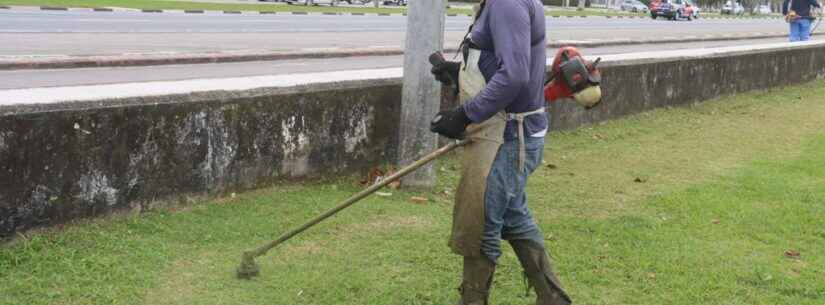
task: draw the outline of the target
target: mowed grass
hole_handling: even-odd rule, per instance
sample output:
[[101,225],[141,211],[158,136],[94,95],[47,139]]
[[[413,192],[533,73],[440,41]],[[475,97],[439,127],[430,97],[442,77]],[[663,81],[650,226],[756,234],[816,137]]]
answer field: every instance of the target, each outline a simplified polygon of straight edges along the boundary
[[[825,116],[825,80],[804,85],[722,98],[690,107],[657,110],[569,132],[552,133],[548,139],[545,164],[529,179],[529,203],[544,232],[559,274],[577,304],[823,304],[825,297]],[[242,251],[259,245],[296,226],[358,190],[352,177],[314,183],[282,185],[135,215],[121,215],[22,235],[0,248],[0,304],[453,304],[462,261],[445,246],[451,223],[451,202],[457,178],[455,156],[438,162],[439,183],[434,189],[420,192],[390,190],[392,197],[371,197],[257,259],[262,268],[261,276],[248,282],[233,278]],[[508,246],[495,275],[492,304],[531,304],[531,297],[525,297],[520,266]],[[429,198],[426,204],[410,203],[411,195]]]

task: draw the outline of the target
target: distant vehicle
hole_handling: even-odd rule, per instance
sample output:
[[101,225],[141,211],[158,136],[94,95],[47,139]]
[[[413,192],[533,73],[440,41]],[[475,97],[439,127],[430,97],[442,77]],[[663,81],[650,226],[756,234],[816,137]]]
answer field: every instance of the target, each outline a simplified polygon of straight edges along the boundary
[[[390,5],[405,6],[408,4],[408,0],[378,0],[381,4],[386,5]],[[341,0],[339,1],[344,1],[350,4],[351,4],[357,1],[363,4],[371,3],[373,1],[371,0]]]
[[770,7],[771,6],[766,5],[759,5],[754,8],[753,13],[756,14],[765,15],[773,13]]
[[406,6],[407,4],[407,0],[384,0],[382,3],[385,5],[389,5]]
[[651,0],[649,3],[648,7],[652,18],[656,20],[658,7],[661,3],[661,1],[660,0]]
[[696,7],[688,0],[671,0],[676,8],[677,13],[676,18],[679,19],[684,18],[690,21],[695,17]]
[[745,8],[738,2],[727,1],[723,6],[721,10],[721,14],[740,15],[744,14]]
[[694,16],[694,7],[686,0],[655,0],[651,1],[650,8],[651,17],[655,19],[658,17],[663,17],[669,20],[674,20],[685,19],[692,20]]
[[693,13],[693,17],[694,19],[698,19],[700,14],[700,10],[699,6],[693,5],[692,4]]
[[335,6],[338,4],[338,0],[285,0],[286,3],[290,5],[303,5],[307,6],[310,5],[314,5],[316,6],[321,4],[325,4],[331,6]]
[[621,3],[620,8],[622,11],[639,12],[647,13],[648,11],[648,7],[644,4],[641,2],[637,0],[625,0]]

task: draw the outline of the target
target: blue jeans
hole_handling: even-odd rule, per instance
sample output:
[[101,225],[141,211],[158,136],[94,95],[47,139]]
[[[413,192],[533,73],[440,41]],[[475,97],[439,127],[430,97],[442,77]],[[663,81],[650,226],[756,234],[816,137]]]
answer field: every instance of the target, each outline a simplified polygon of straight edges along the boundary
[[520,239],[532,240],[543,245],[543,235],[533,219],[527,205],[527,197],[524,190],[528,177],[541,163],[544,149],[544,137],[526,137],[525,142],[526,153],[525,170],[519,171],[519,139],[507,140],[501,145],[492,165],[491,171],[487,179],[487,187],[485,193],[485,222],[480,251],[494,263],[501,254],[501,239],[509,240]]
[[800,18],[795,21],[790,23],[789,22],[790,27],[790,31],[789,40],[791,42],[801,41],[805,41],[809,40],[810,36],[811,20],[804,18]]

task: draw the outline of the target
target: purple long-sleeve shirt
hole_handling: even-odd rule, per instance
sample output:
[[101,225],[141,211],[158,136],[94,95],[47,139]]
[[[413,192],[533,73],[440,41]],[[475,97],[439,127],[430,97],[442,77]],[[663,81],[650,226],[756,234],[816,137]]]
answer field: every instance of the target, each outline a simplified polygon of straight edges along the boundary
[[[479,67],[487,82],[486,87],[476,96],[463,105],[465,112],[474,123],[484,121],[503,109],[509,113],[520,113],[535,110],[544,106],[543,86],[546,73],[545,26],[545,17],[542,3],[536,0],[487,0],[485,7],[472,29],[471,40],[481,49]],[[547,115],[529,115],[525,120],[525,134],[530,135],[546,130],[548,123]],[[504,135],[505,139],[516,138],[516,121],[508,121]]]

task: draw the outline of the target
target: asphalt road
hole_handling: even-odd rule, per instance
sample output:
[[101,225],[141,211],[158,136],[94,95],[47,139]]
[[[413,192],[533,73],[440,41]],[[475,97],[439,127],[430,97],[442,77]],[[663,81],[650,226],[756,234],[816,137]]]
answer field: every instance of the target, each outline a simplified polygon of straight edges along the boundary
[[[119,12],[110,13],[69,11],[0,10],[0,45],[0,56],[114,55],[140,53],[207,52],[253,50],[287,50],[321,48],[339,48],[382,46],[401,47],[404,43],[406,16],[356,16],[224,14],[199,14]],[[741,34],[780,33],[788,30],[782,20],[764,19],[718,20],[703,19],[677,22],[646,19],[609,19],[601,17],[575,18],[548,18],[547,28],[550,40],[562,40],[648,39],[658,37],[698,37]],[[471,20],[468,16],[447,17],[445,40],[447,47],[458,43]]]
[[[0,89],[12,89],[118,83],[232,77],[287,74],[316,72],[398,67],[403,63],[403,56],[375,56],[365,57],[291,60],[255,62],[185,65],[169,65],[145,67],[85,68],[79,69],[35,70],[22,70],[0,71]],[[656,50],[666,50],[696,48],[704,48],[750,44],[785,42],[785,39],[771,39],[663,44],[653,46],[645,45],[602,47],[581,49],[588,55],[596,55],[626,53]]]

